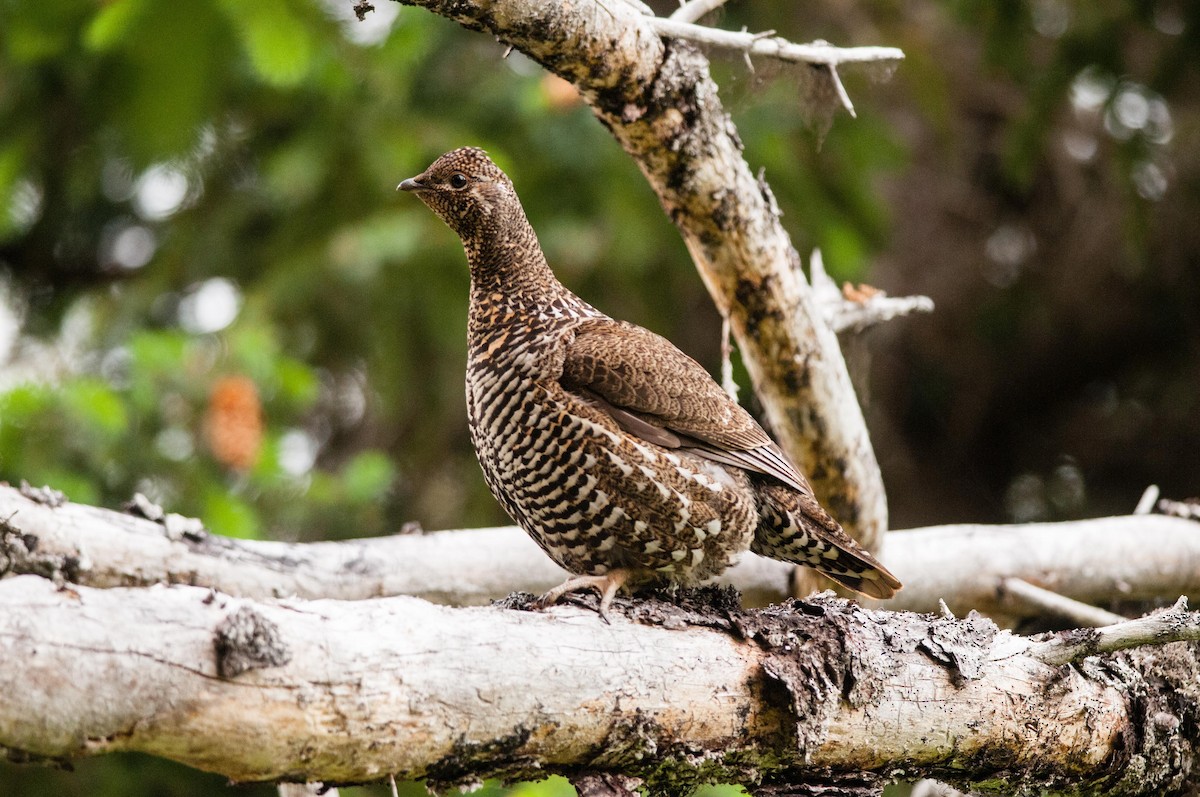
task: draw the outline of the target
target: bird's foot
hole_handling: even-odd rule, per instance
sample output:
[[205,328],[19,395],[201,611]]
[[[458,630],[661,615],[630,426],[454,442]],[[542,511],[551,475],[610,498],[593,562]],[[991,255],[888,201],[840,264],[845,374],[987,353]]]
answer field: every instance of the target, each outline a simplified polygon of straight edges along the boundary
[[628,582],[629,570],[615,569],[603,575],[595,576],[582,575],[573,577],[545,593],[532,604],[535,609],[543,609],[556,603],[567,594],[588,590],[594,590],[601,596],[598,611],[600,618],[609,623],[607,612],[618,590]]

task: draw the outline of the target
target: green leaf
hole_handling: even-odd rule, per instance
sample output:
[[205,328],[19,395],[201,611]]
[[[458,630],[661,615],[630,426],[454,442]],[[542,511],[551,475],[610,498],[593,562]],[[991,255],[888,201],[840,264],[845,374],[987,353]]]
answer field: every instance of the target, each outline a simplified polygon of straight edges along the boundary
[[34,416],[46,410],[53,400],[53,391],[42,385],[24,384],[16,387],[6,393],[0,394],[0,427],[9,426],[23,426]]
[[383,453],[375,451],[366,451],[353,458],[344,468],[343,479],[347,498],[353,502],[364,503],[380,499],[390,487],[395,477],[395,469],[392,463]]
[[694,793],[694,797],[744,797],[747,793],[743,787],[738,785],[724,784],[722,785],[711,785],[703,786]]
[[319,380],[314,370],[302,361],[287,357],[280,357],[275,364],[275,375],[279,390],[279,397],[303,410],[309,408],[319,396]]
[[224,536],[247,539],[260,539],[260,521],[254,508],[245,502],[223,491],[213,489],[205,498],[202,519],[206,527],[213,532]]
[[37,436],[38,418],[51,414],[50,410],[55,402],[53,394],[49,389],[39,385],[22,385],[0,395],[0,470],[1,478],[15,479],[29,476],[25,468],[29,459],[28,452],[30,447],[38,449]]
[[836,280],[850,279],[860,277],[867,261],[866,243],[856,227],[850,224],[835,221],[828,224],[822,232],[821,246],[824,257],[824,262],[831,276]]
[[19,214],[14,212],[21,203],[20,193],[22,189],[28,189],[29,185],[21,178],[27,178],[26,170],[30,167],[30,148],[24,140],[16,137],[0,143],[0,242],[22,234],[27,228],[28,220],[19,218]]
[[150,375],[177,372],[182,368],[185,354],[189,341],[186,335],[177,332],[149,331],[135,334],[130,341],[128,347],[133,360],[135,372]]
[[0,16],[3,20],[3,36],[0,40],[5,58],[20,63],[39,63],[61,56],[69,50],[80,18],[89,10],[88,5],[75,2],[19,0],[5,4]]
[[89,49],[100,52],[107,51],[126,37],[146,5],[146,0],[116,0],[103,5],[93,18],[84,32],[83,41]]
[[62,391],[62,398],[66,411],[74,423],[79,425],[85,432],[98,433],[103,437],[115,438],[128,428],[128,420],[125,407],[112,389],[104,382],[93,379],[81,379],[64,385]]
[[413,256],[420,242],[419,233],[422,226],[418,216],[412,213],[400,214],[392,212],[389,207],[388,212],[376,214],[359,225],[358,229],[361,257],[380,265],[391,262],[403,262]]
[[542,781],[522,783],[515,785],[509,793],[509,797],[571,797],[575,792],[569,781],[560,776],[553,776]]
[[280,87],[297,86],[308,74],[311,64],[314,44],[308,30],[297,17],[297,8],[281,0],[258,0],[253,3],[244,3],[233,0],[223,0],[222,4],[230,20],[237,28],[252,65],[261,78],[270,84]]
[[285,207],[303,207],[305,202],[310,202],[318,195],[330,165],[325,152],[326,142],[309,138],[282,143],[276,151],[263,162],[263,174],[265,186],[276,202]]
[[275,360],[279,355],[279,347],[272,328],[251,323],[237,323],[224,334],[225,343],[232,355],[232,360],[257,383],[261,384],[267,381],[274,372]]
[[0,209],[9,207],[11,200],[10,194],[25,167],[28,155],[26,146],[22,142],[9,140],[0,144]]
[[109,42],[115,57],[108,58],[99,88],[101,98],[97,105],[107,117],[103,122],[119,133],[137,170],[157,161],[174,159],[187,152],[195,143],[200,127],[211,118],[229,71],[225,54],[231,45],[228,29],[209,2],[183,3],[147,3],[140,14],[132,14],[123,21],[129,28],[122,37]]

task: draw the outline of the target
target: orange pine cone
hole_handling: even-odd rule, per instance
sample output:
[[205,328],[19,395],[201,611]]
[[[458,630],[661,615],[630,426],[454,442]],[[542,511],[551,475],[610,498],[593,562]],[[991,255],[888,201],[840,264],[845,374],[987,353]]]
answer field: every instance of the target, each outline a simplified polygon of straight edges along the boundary
[[247,470],[254,465],[260,452],[263,438],[262,406],[255,383],[246,376],[226,376],[216,381],[210,393],[204,428],[206,440],[214,457],[227,467],[237,470]]

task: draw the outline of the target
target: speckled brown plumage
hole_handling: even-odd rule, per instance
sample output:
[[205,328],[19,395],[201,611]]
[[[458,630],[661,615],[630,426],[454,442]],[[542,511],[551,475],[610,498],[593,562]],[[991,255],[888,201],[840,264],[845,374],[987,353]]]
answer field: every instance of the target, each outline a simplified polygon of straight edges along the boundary
[[757,422],[713,381],[701,366],[662,337],[634,325],[609,318],[567,290],[552,273],[508,177],[478,148],[462,148],[445,154],[420,175],[399,185],[413,192],[461,237],[470,266],[471,288],[468,330],[467,405],[471,436],[488,485],[505,509],[558,564],[577,576],[542,598],[550,603],[570,591],[593,587],[602,593],[602,609],[621,585],[663,580],[692,584],[724,571],[749,548],[763,555],[810,566],[852,589],[877,598],[890,597],[901,583],[842,530],[817,502],[807,482]]

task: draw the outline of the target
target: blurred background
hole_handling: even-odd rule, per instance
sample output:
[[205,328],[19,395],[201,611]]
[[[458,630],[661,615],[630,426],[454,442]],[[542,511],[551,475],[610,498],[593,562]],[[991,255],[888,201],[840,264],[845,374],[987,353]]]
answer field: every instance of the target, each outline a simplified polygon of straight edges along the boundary
[[[0,480],[53,485],[73,500],[116,508],[136,491],[225,535],[295,540],[390,534],[411,520],[429,529],[508,523],[484,486],[468,442],[462,399],[468,275],[459,242],[420,202],[393,189],[443,151],[465,144],[485,146],[514,180],[551,262],[565,283],[601,309],[663,333],[715,371],[719,354],[719,320],[675,232],[635,167],[565,84],[493,40],[423,11],[380,0],[364,22],[355,21],[348,0],[191,0],[4,0],[0,5]],[[796,69],[713,54],[715,73],[753,169],[764,168],[800,253],[819,247],[834,278],[933,297],[937,312],[869,332],[855,365],[896,528],[935,523],[1051,520],[1130,512],[1147,483],[1178,499],[1200,493],[1200,3],[1181,0],[1075,3],[1066,0],[788,4],[734,0],[711,23],[845,45],[897,45],[908,55],[893,75],[844,74],[859,117],[837,116],[827,131],[802,106]],[[228,793],[222,779],[131,755],[78,763],[76,772],[2,765],[2,794],[185,795]],[[555,781],[524,790],[525,797],[571,793]]]

